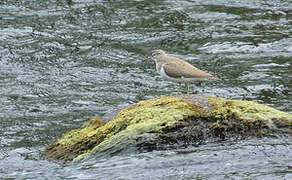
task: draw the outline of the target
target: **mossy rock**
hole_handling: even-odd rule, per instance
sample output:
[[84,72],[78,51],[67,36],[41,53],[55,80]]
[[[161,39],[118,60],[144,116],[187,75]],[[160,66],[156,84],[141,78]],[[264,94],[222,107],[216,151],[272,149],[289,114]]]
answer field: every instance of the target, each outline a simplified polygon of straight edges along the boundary
[[59,140],[48,147],[43,153],[46,158],[66,162],[74,160],[78,161],[92,154],[100,155],[105,154],[111,155],[122,152],[147,151],[157,149],[163,149],[189,145],[197,145],[203,142],[209,141],[242,138],[253,136],[260,137],[270,135],[292,135],[292,115],[258,103],[253,101],[227,100],[221,98],[193,95],[188,96],[179,96],[175,97],[169,96],[149,100],[141,101],[137,104],[128,107],[124,109],[112,120],[106,123],[96,118],[91,120],[83,125],[80,129],[76,129],[64,134]]

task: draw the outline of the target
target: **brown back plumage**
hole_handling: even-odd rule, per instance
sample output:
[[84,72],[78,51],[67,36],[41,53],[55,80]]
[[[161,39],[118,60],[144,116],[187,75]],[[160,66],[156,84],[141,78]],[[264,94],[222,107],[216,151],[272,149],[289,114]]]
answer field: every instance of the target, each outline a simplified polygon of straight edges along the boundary
[[162,65],[164,64],[164,67],[163,65],[166,74],[172,77],[179,78],[183,77],[186,78],[204,78],[216,80],[220,80],[220,79],[210,74],[195,67],[189,63],[178,58],[172,57],[165,54],[161,57],[158,63]]

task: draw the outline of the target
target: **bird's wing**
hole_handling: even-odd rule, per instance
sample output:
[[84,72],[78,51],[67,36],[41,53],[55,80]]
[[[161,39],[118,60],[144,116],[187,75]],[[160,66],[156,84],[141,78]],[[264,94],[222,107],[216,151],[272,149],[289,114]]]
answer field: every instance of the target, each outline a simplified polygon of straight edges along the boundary
[[186,62],[182,61],[177,61],[175,62],[169,62],[167,63],[163,66],[166,74],[172,77],[180,78],[184,77],[185,78],[210,78],[214,77],[210,74],[201,70]]

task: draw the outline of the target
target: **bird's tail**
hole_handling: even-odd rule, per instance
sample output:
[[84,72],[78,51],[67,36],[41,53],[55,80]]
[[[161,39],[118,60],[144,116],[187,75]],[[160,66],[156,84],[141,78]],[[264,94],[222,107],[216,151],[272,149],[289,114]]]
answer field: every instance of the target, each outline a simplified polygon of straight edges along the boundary
[[209,76],[209,79],[213,80],[217,80],[219,81],[223,80],[215,76],[211,76],[210,78]]

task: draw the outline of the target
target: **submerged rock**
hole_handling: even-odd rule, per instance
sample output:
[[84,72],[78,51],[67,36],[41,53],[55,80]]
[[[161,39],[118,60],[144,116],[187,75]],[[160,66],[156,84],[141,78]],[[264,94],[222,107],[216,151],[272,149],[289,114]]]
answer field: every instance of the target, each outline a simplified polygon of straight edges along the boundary
[[253,101],[227,100],[221,98],[193,95],[188,96],[180,96],[174,97],[168,96],[160,98],[143,101],[124,109],[112,120],[106,123],[98,119],[92,119],[83,125],[80,129],[76,129],[64,134],[59,140],[48,147],[43,153],[46,158],[66,162],[74,160],[77,161],[83,159],[91,154],[101,155],[105,154],[112,155],[118,153],[125,152],[146,151],[158,149],[164,149],[189,145],[197,145],[203,142],[209,141],[242,138],[252,136],[260,137],[268,135],[292,135],[292,115],[258,103]]

